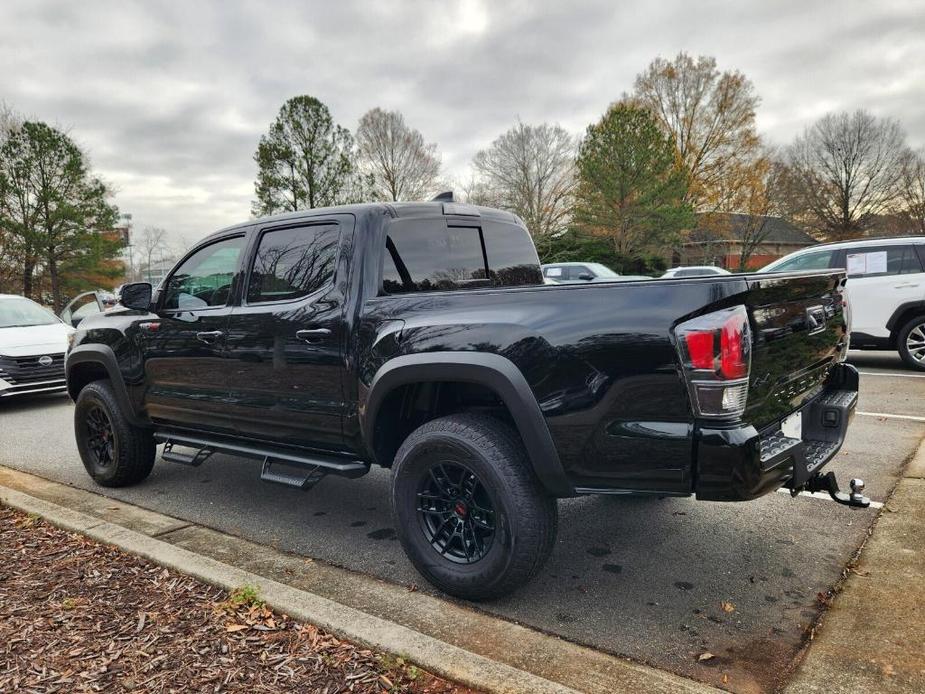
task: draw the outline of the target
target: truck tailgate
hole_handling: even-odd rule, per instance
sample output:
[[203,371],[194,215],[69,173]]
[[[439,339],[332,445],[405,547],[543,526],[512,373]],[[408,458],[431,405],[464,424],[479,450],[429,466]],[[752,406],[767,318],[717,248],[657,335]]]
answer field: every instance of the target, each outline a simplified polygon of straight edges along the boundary
[[824,381],[833,366],[842,360],[848,347],[848,331],[843,296],[845,272],[828,270],[817,273],[752,275],[747,277],[748,289],[745,300],[754,327],[754,340],[748,402],[744,417],[759,430],[793,412],[822,390]]

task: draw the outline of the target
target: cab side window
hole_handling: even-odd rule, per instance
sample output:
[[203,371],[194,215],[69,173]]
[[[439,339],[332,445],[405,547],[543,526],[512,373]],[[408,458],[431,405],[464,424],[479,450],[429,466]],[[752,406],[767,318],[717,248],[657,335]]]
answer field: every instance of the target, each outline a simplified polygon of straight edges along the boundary
[[544,284],[540,269],[539,257],[529,233],[520,225],[488,221],[483,220],[482,230],[490,277],[494,286],[503,287]]
[[443,220],[422,219],[393,222],[388,231],[383,262],[383,291],[388,294],[459,289],[490,286],[479,227],[459,226],[447,226]]
[[313,293],[324,287],[333,280],[339,240],[339,225],[335,222],[292,228],[266,231],[260,239],[248,282],[247,303],[255,303],[296,299]]
[[230,296],[233,279],[237,269],[239,256],[245,244],[245,237],[241,236],[222,240],[199,249],[185,260],[171,275],[166,283],[162,308],[168,310],[192,310],[225,305]]

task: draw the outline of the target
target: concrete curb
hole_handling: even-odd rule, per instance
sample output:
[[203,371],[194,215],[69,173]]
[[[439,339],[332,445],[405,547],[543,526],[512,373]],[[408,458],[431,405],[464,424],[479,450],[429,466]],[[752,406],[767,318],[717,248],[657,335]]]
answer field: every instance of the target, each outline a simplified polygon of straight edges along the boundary
[[904,478],[925,479],[925,438],[913,457],[908,464],[903,474]]
[[[433,673],[480,690],[503,693],[524,692],[574,692],[578,690],[445,642],[431,636],[326,598],[273,580],[94,516],[0,485],[0,502],[25,512],[38,515],[56,526],[79,533],[229,591],[245,585],[254,586],[268,605],[297,619],[314,624],[340,637],[374,649],[397,655]],[[615,692],[704,692],[715,691],[712,687],[631,662],[612,659],[609,668],[613,681],[596,683],[594,689]],[[153,512],[138,508],[140,515],[153,516]],[[510,624],[512,633],[523,628]],[[121,503],[119,512],[126,513],[125,503]]]

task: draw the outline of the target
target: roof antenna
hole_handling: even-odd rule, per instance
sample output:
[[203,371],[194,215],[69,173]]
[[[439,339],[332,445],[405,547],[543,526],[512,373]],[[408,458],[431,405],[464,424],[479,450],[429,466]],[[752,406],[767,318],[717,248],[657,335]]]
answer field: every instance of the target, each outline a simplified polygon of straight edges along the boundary
[[455,202],[455,199],[453,191],[446,191],[440,193],[430,200],[433,202]]

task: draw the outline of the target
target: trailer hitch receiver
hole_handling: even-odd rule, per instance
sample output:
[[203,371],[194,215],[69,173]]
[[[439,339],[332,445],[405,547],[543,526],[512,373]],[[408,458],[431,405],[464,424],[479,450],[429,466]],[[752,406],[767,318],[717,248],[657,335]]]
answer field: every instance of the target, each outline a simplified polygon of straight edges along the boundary
[[[819,491],[826,491],[834,501],[849,506],[859,508],[866,508],[870,506],[870,499],[861,493],[865,487],[864,480],[857,478],[850,479],[850,493],[841,491],[834,472],[830,471],[824,474],[817,473],[808,479],[803,489],[811,493]],[[791,492],[796,496],[800,489]]]

